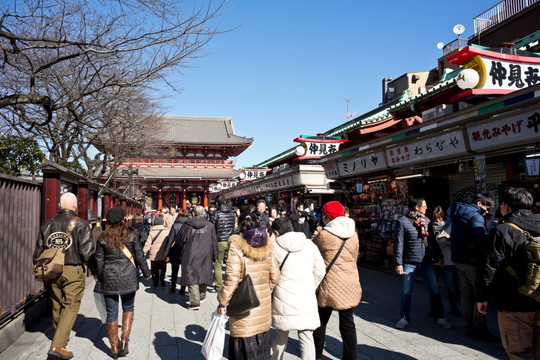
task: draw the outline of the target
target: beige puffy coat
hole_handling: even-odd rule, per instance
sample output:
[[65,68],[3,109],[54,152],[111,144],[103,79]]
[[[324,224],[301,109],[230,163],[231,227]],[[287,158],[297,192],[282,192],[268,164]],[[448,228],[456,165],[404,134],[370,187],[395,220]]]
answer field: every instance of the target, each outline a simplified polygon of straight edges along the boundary
[[164,253],[166,246],[166,239],[169,233],[170,229],[166,228],[162,225],[156,225],[151,228],[148,237],[143,249],[143,253],[146,255],[149,251],[149,259],[152,261],[162,261],[166,260]]
[[327,267],[338,251],[344,239],[346,239],[345,246],[334,264],[321,283],[317,299],[319,307],[330,307],[337,310],[343,310],[355,307],[360,303],[362,293],[357,266],[357,256],[359,249],[359,243],[354,220],[346,217],[339,217],[329,222],[317,235],[313,240],[319,249]]
[[272,241],[269,237],[267,245],[259,248],[253,248],[239,235],[232,235],[229,239],[229,250],[223,289],[218,295],[217,299],[221,306],[227,306],[231,297],[245,273],[244,254],[247,266],[247,273],[251,276],[260,304],[257,308],[252,309],[248,315],[241,318],[230,317],[230,337],[244,338],[253,336],[268,331],[271,326],[271,290],[276,286],[279,281],[280,275],[278,263],[273,253],[272,246]]

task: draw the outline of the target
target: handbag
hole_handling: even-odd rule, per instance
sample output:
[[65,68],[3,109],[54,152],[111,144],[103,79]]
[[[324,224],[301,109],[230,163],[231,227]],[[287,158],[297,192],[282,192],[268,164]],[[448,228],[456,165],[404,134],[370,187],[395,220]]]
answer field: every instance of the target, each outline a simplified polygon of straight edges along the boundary
[[96,307],[97,310],[101,321],[104,323],[106,322],[107,314],[106,308],[105,299],[103,294],[94,292],[94,299]]
[[[34,276],[39,280],[44,282],[58,277],[62,274],[65,260],[65,250],[63,246],[59,248],[51,248],[44,250],[37,260],[33,267]],[[69,224],[67,238],[66,236],[66,241],[70,239],[73,230],[79,218],[75,217]]]
[[222,357],[224,349],[225,337],[226,333],[225,326],[228,320],[228,316],[224,315],[220,315],[213,311],[212,316],[212,320],[209,328],[204,339],[201,351],[206,360],[220,360]]
[[394,255],[394,242],[391,238],[391,240],[389,240],[386,249],[386,254],[393,257]]
[[227,315],[236,317],[241,314],[248,313],[252,309],[259,306],[260,302],[258,298],[250,276],[247,272],[247,267],[244,256],[244,264],[245,274],[243,278],[238,285],[231,298],[227,307]]

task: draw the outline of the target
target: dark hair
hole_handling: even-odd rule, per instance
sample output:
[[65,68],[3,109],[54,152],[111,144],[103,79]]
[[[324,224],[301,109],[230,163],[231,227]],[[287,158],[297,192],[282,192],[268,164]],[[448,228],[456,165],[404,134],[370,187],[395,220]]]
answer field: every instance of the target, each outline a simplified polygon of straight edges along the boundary
[[421,207],[423,202],[425,201],[425,198],[422,196],[417,196],[419,197],[413,196],[412,196],[409,198],[408,205],[409,210],[414,211],[416,210],[416,206],[417,206]]
[[287,217],[281,217],[274,220],[271,226],[272,230],[273,230],[279,233],[279,235],[282,235],[286,233],[294,231],[293,226],[291,220]]
[[488,195],[484,194],[478,194],[475,200],[474,199],[474,204],[476,204],[479,202],[481,203],[489,209],[492,207],[493,207],[493,200]]
[[256,215],[250,212],[245,212],[241,214],[240,215],[238,221],[238,225],[235,231],[236,234],[242,234],[247,231],[252,229],[260,227],[260,225]]
[[444,219],[445,215],[445,212],[441,206],[436,206],[434,210],[433,209],[432,217],[433,221],[439,217],[443,219]]
[[224,196],[222,195],[218,195],[216,199],[216,203],[219,205],[226,204],[226,200]]
[[178,212],[178,217],[188,217],[189,215],[188,211],[185,209],[180,209]]
[[526,189],[522,188],[517,188],[511,187],[504,191],[502,197],[501,202],[506,204],[514,211],[521,209],[529,210],[533,207],[534,200],[532,196]]
[[295,207],[297,210],[300,206],[305,207],[303,203],[301,202],[297,202]]
[[118,251],[122,251],[124,244],[128,237],[128,227],[126,221],[123,221],[107,226],[106,230],[99,235],[98,241],[104,241],[110,249],[117,249]]
[[266,205],[266,201],[263,199],[259,199],[257,202],[257,204],[262,203]]

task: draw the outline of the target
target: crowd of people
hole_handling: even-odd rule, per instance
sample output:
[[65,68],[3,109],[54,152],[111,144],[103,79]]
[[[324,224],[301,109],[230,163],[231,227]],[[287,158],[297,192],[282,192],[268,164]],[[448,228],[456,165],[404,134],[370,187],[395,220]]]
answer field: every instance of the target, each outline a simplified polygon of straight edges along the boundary
[[[188,310],[197,311],[209,292],[217,292],[217,313],[226,314],[230,300],[243,278],[249,273],[260,304],[248,312],[230,315],[229,359],[283,359],[290,331],[298,332],[302,359],[321,359],[325,342],[327,324],[334,309],[338,312],[344,359],[357,359],[357,343],[354,312],[362,297],[358,260],[360,242],[354,221],[340,202],[330,200],[316,212],[309,204],[296,203],[291,215],[279,207],[269,209],[262,199],[244,211],[230,206],[222,195],[217,197],[215,207],[206,209],[199,205],[179,210],[172,208],[133,217],[133,226],[128,226],[123,209],[115,206],[106,213],[106,228],[94,239],[86,221],[76,216],[76,196],[67,192],[61,196],[59,213],[42,226],[34,254],[34,262],[46,248],[62,246],[65,250],[64,272],[61,276],[46,283],[53,305],[53,324],[56,330],[48,355],[70,360],[73,356],[66,346],[84,292],[84,266],[88,267],[96,279],[95,292],[104,295],[107,313],[106,324],[112,358],[128,354],[130,333],[134,318],[134,304],[140,276],[151,280],[154,287],[164,287],[167,263],[171,264],[170,292],[174,293],[180,277],[180,293],[189,295]],[[407,213],[397,219],[393,237],[395,270],[402,280],[398,328],[403,329],[411,325],[410,313],[414,281],[417,274],[421,275],[428,290],[430,303],[429,315],[443,328],[453,328],[445,315],[443,300],[438,284],[438,275],[443,274],[451,313],[464,317],[466,335],[488,341],[501,341],[511,359],[540,359],[540,303],[521,289],[530,267],[530,254],[522,250],[531,237],[540,235],[540,214],[532,214],[533,202],[532,195],[523,189],[508,188],[502,195],[498,218],[488,215],[494,201],[480,194],[472,203],[453,203],[446,213],[439,205],[433,208],[431,220],[426,216],[428,205],[425,198],[413,196],[409,200]],[[486,324],[487,305],[493,300],[497,306],[501,338],[490,333]],[[120,337],[118,320],[120,302],[123,310]],[[538,283],[529,286],[529,293],[535,293]],[[272,327],[275,333],[272,344],[270,333]]]

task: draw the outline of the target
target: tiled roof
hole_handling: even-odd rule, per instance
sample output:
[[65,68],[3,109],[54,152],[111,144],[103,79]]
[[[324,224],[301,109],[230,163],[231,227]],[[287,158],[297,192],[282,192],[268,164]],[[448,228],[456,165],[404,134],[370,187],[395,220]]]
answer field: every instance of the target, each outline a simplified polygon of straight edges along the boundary
[[163,142],[178,143],[195,143],[218,144],[250,144],[254,139],[236,135],[234,131],[233,122],[231,117],[199,117],[177,116],[161,116],[161,120],[163,137]]
[[162,179],[166,178],[169,179],[179,178],[177,179],[186,178],[198,178],[221,179],[229,179],[237,176],[242,173],[242,171],[231,169],[209,169],[187,168],[138,168],[138,177]]

